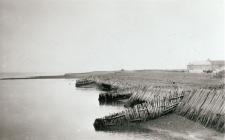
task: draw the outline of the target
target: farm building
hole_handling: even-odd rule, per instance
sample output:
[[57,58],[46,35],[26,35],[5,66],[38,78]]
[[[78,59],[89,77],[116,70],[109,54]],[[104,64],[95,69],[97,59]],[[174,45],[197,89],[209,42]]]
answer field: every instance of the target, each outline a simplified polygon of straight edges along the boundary
[[200,73],[204,72],[208,73],[213,72],[217,72],[223,70],[224,70],[225,66],[225,61],[223,60],[212,60],[208,59],[204,61],[198,61],[192,62],[187,65],[187,68],[188,72],[196,73]]
[[225,70],[225,61],[221,60],[216,60],[218,61],[209,61],[211,62],[213,71],[217,72],[223,70]]

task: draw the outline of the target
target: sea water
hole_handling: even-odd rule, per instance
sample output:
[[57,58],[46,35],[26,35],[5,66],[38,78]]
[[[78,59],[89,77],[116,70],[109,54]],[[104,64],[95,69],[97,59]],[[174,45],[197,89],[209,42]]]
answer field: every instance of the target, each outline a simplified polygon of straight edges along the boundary
[[95,118],[102,117],[111,113],[117,112],[126,109],[120,105],[100,105],[98,99],[99,91],[95,89],[80,89],[75,87],[75,80],[61,79],[31,79],[29,80],[0,80],[0,140],[96,140],[146,140],[169,140],[173,139],[182,140],[203,140],[207,139],[224,140],[224,134],[217,132],[213,129],[205,128],[201,125],[193,122],[183,117],[173,114],[168,115],[157,119],[142,123],[134,129],[119,131],[95,131],[93,125]]

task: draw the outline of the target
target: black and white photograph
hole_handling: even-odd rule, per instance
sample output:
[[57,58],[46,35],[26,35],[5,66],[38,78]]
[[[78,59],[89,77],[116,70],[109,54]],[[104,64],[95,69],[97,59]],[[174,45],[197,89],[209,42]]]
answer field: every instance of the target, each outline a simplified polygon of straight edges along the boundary
[[224,0],[0,0],[0,140],[225,140],[225,58],[224,27],[225,23]]

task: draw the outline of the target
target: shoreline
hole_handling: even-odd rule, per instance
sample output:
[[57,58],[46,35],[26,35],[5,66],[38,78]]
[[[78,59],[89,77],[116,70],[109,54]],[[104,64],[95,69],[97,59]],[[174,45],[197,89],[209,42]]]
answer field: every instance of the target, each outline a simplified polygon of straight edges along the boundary
[[224,133],[224,114],[223,107],[225,103],[224,99],[225,95],[224,90],[224,78],[220,79],[208,74],[192,74],[194,73],[160,71],[145,73],[138,73],[127,73],[123,72],[96,76],[94,75],[77,80],[76,84],[78,88],[89,85],[95,86],[99,89],[104,92],[99,94],[99,102],[110,103],[124,98],[128,99],[123,105],[127,108],[123,111],[110,114],[101,118],[96,118],[94,125],[95,129],[102,131],[125,128],[131,126],[135,123],[143,122],[158,118],[172,112],[185,117],[206,127],[215,129],[219,132]]
[[[41,76],[34,76],[18,78],[3,78],[0,80],[39,79],[80,79],[76,81],[76,87],[84,87],[82,88],[96,87],[104,93],[99,93],[99,100],[100,104],[108,104],[120,100],[126,100],[123,105],[127,108],[132,108],[122,112],[96,119],[94,125],[96,129],[106,129],[113,124],[109,121],[105,120],[114,120],[111,122],[117,122],[112,125],[130,124],[127,120],[135,123],[144,121],[167,114],[167,112],[174,112],[191,120],[196,121],[207,127],[210,127],[224,133],[224,113],[222,108],[225,104],[224,97],[225,97],[224,88],[224,78],[215,77],[214,74],[196,73],[189,73],[184,71],[152,70],[138,70],[136,71],[122,71],[100,72],[78,73],[67,73],[63,75]],[[146,108],[150,110],[146,111],[142,112]],[[161,108],[162,105],[167,108]],[[215,104],[219,101],[219,105]]]
[[[114,73],[114,71],[93,71],[93,72],[77,73],[68,73],[57,75],[48,75],[32,76],[16,77],[12,77],[0,78],[0,80],[18,80],[22,79],[20,80],[29,79],[75,79],[82,78],[92,75],[100,75],[105,74]],[[2,74],[4,74],[3,72]],[[9,74],[8,72],[7,74]]]
[[[93,71],[89,72],[73,73],[68,73],[57,75],[46,75],[32,76],[32,73],[31,76],[17,77],[12,77],[0,78],[0,80],[11,80],[28,79],[58,79],[56,78],[64,79],[62,78],[68,79],[72,79],[83,78],[87,77],[91,75],[99,76],[103,75],[119,73],[123,71]],[[131,73],[136,72],[154,71],[171,72],[185,72],[185,70],[183,69],[166,70],[159,70],[161,69],[157,70],[157,69],[148,70],[142,69],[144,70],[127,70],[123,72],[125,72]],[[2,73],[3,75],[6,73]],[[9,74],[11,73],[7,73],[5,74]],[[13,72],[12,74],[14,74]]]
[[53,76],[37,76],[25,77],[17,78],[19,77],[11,78],[1,78],[0,80],[17,80],[32,79],[62,79],[66,77],[63,75],[55,75]]

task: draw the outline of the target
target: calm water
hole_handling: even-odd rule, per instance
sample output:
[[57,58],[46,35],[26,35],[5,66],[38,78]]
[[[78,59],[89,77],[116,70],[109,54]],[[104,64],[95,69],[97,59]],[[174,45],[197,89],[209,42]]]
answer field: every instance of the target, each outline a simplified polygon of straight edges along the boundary
[[137,125],[137,129],[127,130],[120,132],[97,132],[94,130],[93,123],[95,118],[104,116],[112,112],[119,111],[125,109],[121,106],[99,105],[98,100],[99,91],[92,89],[76,89],[74,85],[76,80],[55,79],[53,80],[10,80],[0,81],[0,139],[3,140],[87,140],[91,139],[104,140],[120,140],[124,139],[129,140],[141,139],[156,140],[187,139],[194,139],[198,140],[209,139],[223,139],[223,134],[217,132],[213,130],[205,128],[198,124],[176,115],[172,114],[161,118]]

